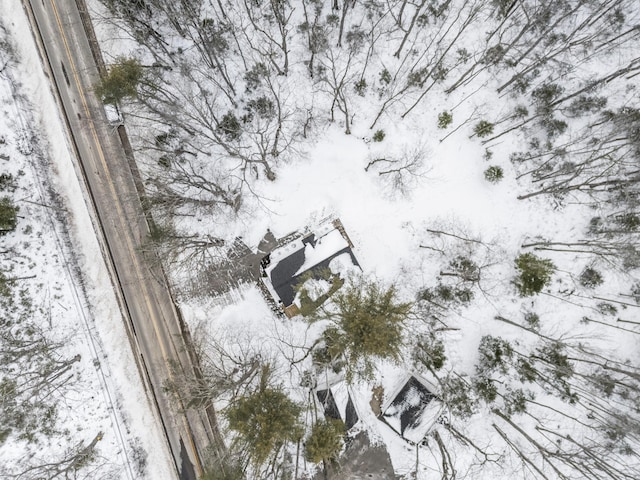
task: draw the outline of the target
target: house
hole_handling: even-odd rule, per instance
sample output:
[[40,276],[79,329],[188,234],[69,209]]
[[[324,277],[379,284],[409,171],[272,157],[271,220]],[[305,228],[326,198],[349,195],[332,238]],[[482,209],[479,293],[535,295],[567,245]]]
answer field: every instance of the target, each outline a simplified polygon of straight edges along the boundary
[[403,438],[414,445],[420,443],[427,435],[444,409],[444,405],[434,393],[435,387],[431,385],[424,379],[416,375],[411,375],[398,384],[398,388],[390,396],[387,402],[382,406],[381,413],[378,418],[386,424]]
[[302,307],[299,288],[307,281],[314,281],[325,284],[325,291],[316,292],[315,297],[310,299],[320,304],[339,286],[339,279],[344,280],[348,271],[354,268],[360,268],[352,250],[353,246],[339,219],[331,219],[323,222],[313,230],[307,230],[302,234],[288,236],[290,240],[276,248],[260,261],[261,279],[265,287],[284,313],[289,317],[297,315]]

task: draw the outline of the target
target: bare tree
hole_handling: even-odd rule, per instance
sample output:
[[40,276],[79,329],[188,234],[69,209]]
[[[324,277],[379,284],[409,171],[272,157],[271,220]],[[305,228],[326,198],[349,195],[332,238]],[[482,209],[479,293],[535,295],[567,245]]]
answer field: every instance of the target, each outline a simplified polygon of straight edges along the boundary
[[[243,4],[248,18],[254,31],[260,34],[258,39],[250,38],[250,33],[245,31],[246,40],[261,58],[267,58],[280,75],[287,75],[289,70],[289,49],[288,38],[291,29],[289,23],[294,10],[288,0],[271,0],[265,5],[255,2],[244,0]],[[277,56],[281,57],[281,64],[277,62]],[[275,26],[275,32],[271,30]]]
[[[102,479],[105,472],[109,479],[108,466],[104,460],[98,466],[92,465],[101,460],[97,455],[97,445],[103,436],[103,432],[98,432],[91,442],[87,444],[80,442],[67,450],[63,455],[56,459],[52,459],[40,460],[38,455],[30,460],[31,465],[18,473],[7,473],[7,478],[18,480],[36,480],[44,478],[51,479],[86,479],[95,478],[99,475]],[[116,474],[112,474],[114,479]]]
[[403,151],[398,155],[390,155],[382,157],[371,158],[365,168],[365,171],[369,171],[376,172],[383,181],[388,184],[392,192],[396,192],[402,195],[408,195],[419,180],[425,173],[425,164],[426,151],[424,146],[419,145],[414,147],[405,147]]

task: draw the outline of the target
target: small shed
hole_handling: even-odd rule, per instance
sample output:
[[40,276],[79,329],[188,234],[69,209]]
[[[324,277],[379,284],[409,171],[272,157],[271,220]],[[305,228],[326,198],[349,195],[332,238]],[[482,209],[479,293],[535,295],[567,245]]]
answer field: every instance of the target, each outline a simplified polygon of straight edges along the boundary
[[378,418],[385,423],[403,438],[411,443],[416,444],[421,442],[429,432],[443,410],[443,405],[434,392],[435,388],[424,379],[415,375],[410,375],[396,390],[382,406],[382,412]]
[[329,386],[320,387],[316,389],[316,395],[326,417],[343,421],[347,430],[351,429],[358,421],[359,417],[353,401],[348,391],[346,382],[343,380]]

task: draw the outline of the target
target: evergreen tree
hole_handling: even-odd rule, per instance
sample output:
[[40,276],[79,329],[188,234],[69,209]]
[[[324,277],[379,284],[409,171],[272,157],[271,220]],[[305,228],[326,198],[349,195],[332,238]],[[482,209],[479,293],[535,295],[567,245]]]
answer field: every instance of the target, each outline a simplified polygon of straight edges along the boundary
[[514,282],[521,296],[530,296],[539,293],[548,283],[555,268],[555,266],[551,260],[542,258],[530,253],[526,253],[518,256],[515,261],[516,268],[519,272]]
[[118,57],[114,65],[110,67],[109,72],[95,87],[95,91],[105,104],[116,104],[126,98],[135,98],[137,95],[137,87],[142,79],[143,73],[143,69],[140,63],[134,58]]
[[468,418],[476,412],[478,408],[478,399],[475,391],[468,382],[461,377],[456,375],[450,375],[441,379],[441,388],[440,395],[444,403],[452,415],[459,418],[464,419]]
[[504,174],[503,169],[499,166],[494,165],[487,168],[484,172],[484,176],[486,180],[492,183],[497,183],[503,178]]
[[474,134],[481,138],[489,135],[493,133],[494,125],[486,120],[482,120],[476,124],[474,128]]
[[344,287],[336,295],[334,300],[337,311],[327,315],[335,324],[324,331],[324,338],[327,349],[333,359],[343,355],[347,360],[347,380],[351,381],[355,375],[370,377],[373,373],[375,359],[398,359],[403,342],[402,332],[404,323],[411,309],[411,303],[398,303],[395,287],[383,288],[375,282],[361,279]]
[[210,465],[206,467],[203,473],[199,478],[199,480],[243,480],[245,478],[242,465],[239,454],[234,454],[232,455],[226,455],[223,457],[216,457]]
[[313,463],[318,463],[322,461],[328,461],[335,460],[338,456],[342,448],[345,431],[345,427],[343,421],[328,418],[314,424],[311,432],[305,443],[305,456],[307,460]]
[[301,436],[301,430],[298,418],[302,408],[290,399],[282,389],[268,386],[269,368],[264,366],[259,387],[257,391],[247,396],[240,398],[227,409],[225,413],[231,429],[237,432],[241,441],[247,446],[247,454],[256,465],[261,465],[268,459],[269,455],[287,441],[297,441]]
[[417,364],[425,366],[428,369],[433,372],[442,368],[446,360],[445,348],[444,343],[441,338],[437,337],[433,332],[428,334],[421,334],[417,336],[416,342],[413,353],[414,359]]
[[476,369],[479,374],[487,375],[495,371],[501,371],[504,375],[507,371],[507,366],[505,362],[513,357],[513,349],[509,343],[503,339],[489,335],[486,335],[481,338],[480,344],[478,349],[479,353],[479,360]]
[[442,111],[438,116],[438,128],[441,129],[446,129],[452,122],[453,118],[451,113],[447,111]]
[[2,197],[0,200],[0,235],[3,235],[11,231],[15,230],[17,223],[17,213],[19,208],[13,204],[12,200],[8,197]]

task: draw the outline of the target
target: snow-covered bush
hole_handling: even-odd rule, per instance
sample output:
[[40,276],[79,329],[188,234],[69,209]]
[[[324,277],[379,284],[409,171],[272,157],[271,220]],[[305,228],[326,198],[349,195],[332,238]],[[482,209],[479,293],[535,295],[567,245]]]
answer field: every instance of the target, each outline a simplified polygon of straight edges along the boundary
[[586,267],[581,273],[579,277],[579,281],[582,286],[589,288],[594,288],[602,284],[604,280],[601,273],[597,270],[591,267]]

